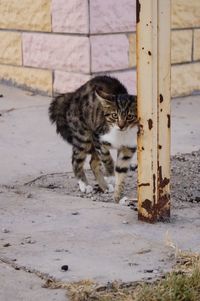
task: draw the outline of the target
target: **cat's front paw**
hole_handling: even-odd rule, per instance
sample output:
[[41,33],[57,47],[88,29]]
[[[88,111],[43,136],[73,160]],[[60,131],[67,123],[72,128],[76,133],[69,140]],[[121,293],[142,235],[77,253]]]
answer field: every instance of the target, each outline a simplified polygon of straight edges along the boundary
[[82,181],[81,180],[78,182],[80,191],[87,194],[91,193],[93,190],[92,186],[88,185]]
[[115,191],[114,196],[114,201],[117,203],[119,203],[120,199],[120,197]]
[[108,193],[110,193],[114,192],[114,186],[112,184],[108,184],[108,188],[107,189]]
[[106,176],[105,179],[108,184],[110,184],[114,185],[115,183],[115,176]]
[[125,196],[123,197],[119,200],[119,204],[123,206],[128,206],[130,203],[129,199],[127,199],[129,198]]

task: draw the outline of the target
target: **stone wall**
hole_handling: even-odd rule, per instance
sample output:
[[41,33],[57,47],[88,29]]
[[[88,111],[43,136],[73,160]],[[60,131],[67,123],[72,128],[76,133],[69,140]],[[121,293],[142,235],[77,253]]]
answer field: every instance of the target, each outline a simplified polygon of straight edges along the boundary
[[[0,80],[46,94],[65,92],[73,90],[96,74],[110,74],[119,78],[128,88],[131,93],[135,93],[136,88],[136,67],[135,46],[136,42],[135,31],[135,0],[123,0],[123,6],[121,0],[36,0],[32,1],[28,0],[23,1],[13,0],[0,0]],[[200,0],[172,0],[172,96],[187,95],[200,91]]]
[[200,0],[172,0],[172,96],[189,95],[196,92],[200,91]]

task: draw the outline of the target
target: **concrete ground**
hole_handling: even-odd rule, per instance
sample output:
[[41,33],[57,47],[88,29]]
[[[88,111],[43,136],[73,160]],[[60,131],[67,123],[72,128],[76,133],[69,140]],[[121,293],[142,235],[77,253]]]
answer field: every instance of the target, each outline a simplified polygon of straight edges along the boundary
[[[111,203],[93,202],[88,198],[83,198],[60,194],[56,191],[24,186],[24,183],[28,182],[39,176],[51,173],[71,171],[71,148],[61,138],[56,135],[55,127],[50,124],[47,112],[50,98],[40,96],[11,87],[0,85],[0,114],[0,164],[1,168],[0,179],[0,279],[1,286],[0,293],[0,300],[4,301],[41,300],[67,300],[64,290],[50,290],[41,286],[48,277],[69,282],[84,279],[92,279],[101,283],[114,280],[135,281],[147,278],[153,278],[169,270],[173,263],[174,255],[178,249],[185,250],[200,251],[200,208],[185,208],[173,211],[171,222],[167,224],[161,223],[150,225],[138,221],[136,212],[127,207]],[[172,100],[172,154],[189,152],[200,149],[200,96],[195,96]],[[68,271],[61,271],[62,265],[68,265]]]

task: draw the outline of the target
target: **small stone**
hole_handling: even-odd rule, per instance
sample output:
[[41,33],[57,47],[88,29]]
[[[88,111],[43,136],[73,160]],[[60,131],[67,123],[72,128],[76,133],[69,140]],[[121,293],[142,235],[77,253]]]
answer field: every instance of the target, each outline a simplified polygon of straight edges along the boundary
[[2,231],[4,233],[10,233],[10,230],[9,230],[5,228],[3,228]]
[[80,213],[76,211],[71,213],[73,214],[71,215],[79,215]]
[[130,266],[138,266],[139,264],[138,263],[130,262],[127,264]]
[[34,240],[29,239],[25,242],[28,244],[35,244],[37,242]]
[[129,224],[129,222],[124,220],[122,223],[125,224]]
[[69,252],[69,250],[65,249],[56,249],[55,252]]
[[28,193],[26,197],[29,198],[33,198],[33,194],[31,193],[29,193],[29,195]]
[[2,246],[4,247],[8,247],[12,245],[9,243],[7,243]]
[[4,97],[3,96],[3,94],[0,94],[0,98]]
[[62,271],[68,271],[69,268],[68,265],[63,265],[61,268]]
[[146,273],[153,273],[154,270],[152,269],[147,269],[143,271]]
[[35,94],[37,93],[30,91],[26,92],[26,95],[31,96],[37,95]]
[[28,237],[25,237],[21,243],[22,244],[35,244],[36,242],[36,240],[33,240],[30,236],[26,236]]
[[151,252],[151,249],[142,249],[136,253],[140,255],[142,254],[145,254]]
[[159,272],[159,270],[154,270],[153,272],[156,274],[160,273]]

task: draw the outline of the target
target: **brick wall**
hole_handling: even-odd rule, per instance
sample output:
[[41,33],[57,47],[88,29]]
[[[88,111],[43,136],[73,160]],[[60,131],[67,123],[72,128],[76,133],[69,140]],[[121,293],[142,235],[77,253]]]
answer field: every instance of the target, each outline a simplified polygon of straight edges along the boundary
[[172,68],[172,95],[176,96],[181,95],[188,95],[200,91],[200,0],[172,0]]
[[[63,92],[72,91],[93,76],[97,74],[107,73],[118,77],[128,88],[131,93],[135,93],[136,80],[135,35],[135,0],[123,0],[123,6],[121,0],[36,0],[32,1],[28,0],[23,1],[13,0],[0,0],[0,80],[43,93],[50,95],[54,92]],[[187,95],[200,91],[200,0],[172,0],[172,96]]]

